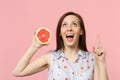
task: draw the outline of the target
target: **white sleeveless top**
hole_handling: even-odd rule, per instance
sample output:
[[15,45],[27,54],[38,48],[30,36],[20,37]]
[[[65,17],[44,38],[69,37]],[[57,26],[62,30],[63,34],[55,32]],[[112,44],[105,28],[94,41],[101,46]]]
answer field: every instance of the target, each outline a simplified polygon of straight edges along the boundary
[[70,64],[70,63],[63,52],[59,50],[57,51],[52,51],[50,58],[50,68],[48,70],[48,80],[93,80],[94,65],[95,61],[93,53],[90,53],[85,51],[79,50],[78,55],[78,59],[75,60],[73,64]]

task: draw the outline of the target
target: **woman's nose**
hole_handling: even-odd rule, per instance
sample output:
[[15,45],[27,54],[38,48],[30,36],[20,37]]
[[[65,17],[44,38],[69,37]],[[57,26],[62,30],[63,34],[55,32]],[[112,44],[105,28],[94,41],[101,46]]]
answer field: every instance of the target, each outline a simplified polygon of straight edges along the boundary
[[69,25],[67,28],[68,31],[71,31],[72,30],[72,26]]

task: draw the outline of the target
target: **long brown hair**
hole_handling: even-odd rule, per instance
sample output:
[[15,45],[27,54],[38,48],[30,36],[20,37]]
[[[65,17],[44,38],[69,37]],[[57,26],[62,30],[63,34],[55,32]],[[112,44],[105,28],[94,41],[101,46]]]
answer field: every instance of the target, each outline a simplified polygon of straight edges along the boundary
[[57,45],[56,46],[56,51],[60,49],[64,48],[64,45],[62,37],[60,35],[61,30],[60,32],[61,28],[61,25],[65,17],[69,15],[74,15],[78,17],[79,19],[80,26],[82,30],[82,34],[79,38],[79,49],[83,50],[84,51],[89,51],[87,50],[86,41],[86,34],[83,20],[81,16],[77,13],[73,12],[68,12],[64,14],[63,13],[63,17],[62,15],[61,18],[59,20],[57,25],[56,38]]

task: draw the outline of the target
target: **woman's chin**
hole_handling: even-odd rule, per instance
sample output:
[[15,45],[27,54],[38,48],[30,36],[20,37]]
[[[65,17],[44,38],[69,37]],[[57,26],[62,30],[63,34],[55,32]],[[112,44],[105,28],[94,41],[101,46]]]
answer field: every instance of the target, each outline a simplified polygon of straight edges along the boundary
[[69,47],[75,47],[75,44],[72,42],[68,42],[65,44]]

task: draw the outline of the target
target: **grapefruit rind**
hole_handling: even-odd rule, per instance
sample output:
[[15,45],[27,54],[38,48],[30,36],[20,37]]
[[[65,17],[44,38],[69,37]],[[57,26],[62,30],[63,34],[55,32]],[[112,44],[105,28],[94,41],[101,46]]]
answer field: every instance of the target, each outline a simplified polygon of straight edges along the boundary
[[[50,42],[51,38],[52,35],[50,30],[48,28],[44,27],[39,27],[41,28],[38,28],[35,34],[35,37],[37,41],[41,44],[48,44]],[[41,30],[44,29],[49,32],[50,36],[46,42],[42,42],[41,39],[40,41],[37,35],[40,30]]]

